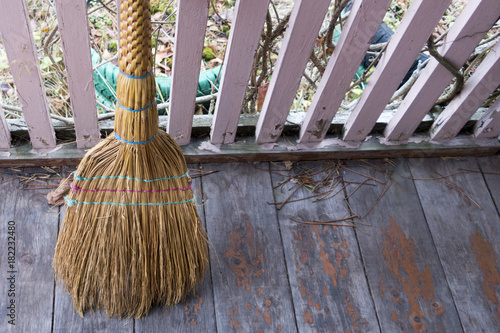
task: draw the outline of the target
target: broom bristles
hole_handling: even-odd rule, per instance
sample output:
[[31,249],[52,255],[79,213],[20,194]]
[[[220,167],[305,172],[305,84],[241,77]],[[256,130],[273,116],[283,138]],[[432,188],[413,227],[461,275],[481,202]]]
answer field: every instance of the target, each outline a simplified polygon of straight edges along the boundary
[[[208,261],[207,237],[197,213],[190,179],[182,151],[173,138],[158,128],[158,117],[154,100],[155,91],[150,44],[151,33],[149,13],[149,0],[121,0],[120,68],[122,72],[118,80],[117,93],[118,101],[115,119],[115,132],[88,152],[82,160],[75,174],[71,192],[67,199],[68,206],[57,242],[53,265],[56,274],[62,281],[71,295],[76,309],[82,316],[86,310],[105,309],[108,316],[142,318],[154,304],[173,305],[183,300],[203,278]],[[140,48],[149,47],[149,51]]]

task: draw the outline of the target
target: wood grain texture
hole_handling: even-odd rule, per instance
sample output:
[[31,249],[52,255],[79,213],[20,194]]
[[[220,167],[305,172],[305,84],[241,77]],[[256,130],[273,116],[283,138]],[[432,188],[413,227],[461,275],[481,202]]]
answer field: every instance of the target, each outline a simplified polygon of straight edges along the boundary
[[88,29],[87,6],[85,0],[68,1],[58,0],[55,3],[57,12],[58,26],[61,39],[66,70],[69,90],[71,97],[71,104],[75,125],[77,144],[79,148],[91,148],[99,142],[100,136],[99,125],[97,119],[96,99],[90,48],[90,41],[88,35]]
[[323,140],[331,122],[336,114],[357,70],[365,55],[370,43],[382,20],[390,3],[390,0],[378,1],[373,0],[367,1],[358,0],[354,2],[348,18],[322,77],[300,130],[300,142],[315,142]]
[[500,43],[497,43],[471,76],[464,85],[459,95],[454,98],[436,120],[430,130],[432,140],[437,140],[456,136],[473,114],[495,90],[500,85]]
[[[500,307],[498,302],[500,279],[500,244],[498,240],[500,236],[500,219],[482,175],[478,173],[460,173],[445,179],[453,183],[462,193],[434,180],[426,181],[415,181],[420,200],[439,255],[464,329],[468,332],[498,332],[500,325]],[[475,158],[464,158],[450,163],[441,159],[416,159],[410,161],[412,176],[416,178],[429,178],[448,175],[460,169],[479,170]],[[480,210],[463,192],[481,206]]]
[[267,205],[266,201],[272,201],[273,197],[269,172],[256,169],[267,169],[269,164],[208,164],[204,167],[205,171],[220,171],[203,179],[203,190],[206,195],[205,209],[208,232],[214,255],[211,259],[217,326],[219,332],[290,332],[295,332],[296,328],[289,285],[287,277],[278,223],[274,207]]
[[[288,203],[277,211],[294,302],[296,321],[300,332],[308,332],[335,327],[335,331],[368,332],[379,332],[379,325],[365,275],[356,237],[352,228],[327,226],[311,226],[295,222],[289,219],[309,220],[313,219],[324,220],[343,218],[349,214],[341,194],[331,199],[314,203],[312,199]],[[299,185],[291,181],[278,188],[277,186],[287,178],[279,174],[293,175],[300,170],[311,170],[311,173],[327,167],[325,162],[310,162],[294,165],[293,172],[286,172],[283,164],[276,164],[270,169],[279,173],[272,173],[275,202],[284,202]],[[311,192],[301,187],[290,200],[311,196]],[[318,181],[327,175],[322,173],[312,177]],[[342,188],[341,182],[334,191]]]
[[[496,206],[497,210],[500,213],[500,157],[499,155],[497,155],[486,157],[476,157],[481,170],[484,174],[483,175],[484,178],[489,191]],[[487,174],[491,172],[493,174]]]
[[167,131],[181,145],[189,144],[191,137],[191,132],[195,107],[195,102],[197,91],[205,32],[208,15],[208,7],[209,1],[205,0],[183,0],[178,2],[175,36],[174,54],[173,63],[171,92]]
[[360,141],[364,140],[373,127],[377,119],[387,104],[413,62],[417,57],[422,47],[439,21],[451,1],[447,0],[432,1],[418,0],[412,2],[395,33],[391,38],[388,45],[355,108],[345,126],[344,140],[353,141]]
[[[0,231],[2,242],[1,249],[2,257],[0,267],[0,275],[2,282],[0,286],[2,294],[0,298],[0,303],[3,309],[7,309],[7,302],[14,298],[16,306],[16,326],[7,323],[6,310],[2,310],[3,314],[0,326],[1,332],[50,332],[52,323],[52,308],[54,296],[54,279],[51,265],[54,252],[54,245],[57,237],[58,209],[51,210],[47,203],[45,190],[22,190],[18,176],[29,177],[34,173],[46,173],[44,169],[34,168],[28,168],[10,175],[14,180],[0,185],[1,196],[0,209],[2,220],[2,227]],[[7,267],[7,221],[15,221],[15,267],[14,272],[10,273],[11,267]],[[11,289],[11,282],[14,282],[15,295],[8,297],[7,288]],[[14,281],[6,280],[14,275]]]
[[[387,140],[407,140],[412,134],[425,114],[430,110],[445,88],[453,80],[453,75],[437,61],[433,58],[429,62],[398,109],[396,113],[386,128],[385,133]],[[456,20],[443,42],[443,46],[438,49],[439,53],[457,68],[461,68],[464,63],[482,38],[500,16],[500,3],[496,0],[470,1]]]
[[224,60],[224,64],[221,75],[220,89],[215,108],[215,114],[211,131],[211,142],[216,144],[221,143],[233,143],[235,138],[242,105],[254,61],[253,60],[261,37],[263,24],[268,10],[269,0],[248,1],[242,0],[237,0],[234,12],[235,16],[231,26],[231,31]]
[[[207,269],[204,280],[200,286],[196,289],[194,294],[190,296],[184,301],[173,307],[156,307],[150,312],[148,316],[140,320],[135,321],[135,332],[139,333],[160,332],[216,332],[215,314],[212,282],[211,280],[210,269]],[[193,181],[193,192],[195,196],[198,213],[206,228],[203,204],[204,202],[202,191],[202,178],[195,178]],[[188,169],[199,169],[199,165],[188,165]]]
[[[394,145],[387,145],[380,143],[377,137],[363,142],[359,145],[349,146],[342,145],[341,141],[335,137],[329,138],[318,144],[303,144],[295,145],[287,141],[280,139],[274,147],[256,144],[253,137],[243,138],[233,144],[220,146],[215,145],[209,146],[206,139],[194,139],[189,145],[181,147],[188,163],[252,162],[260,161],[315,160],[335,158],[341,159],[374,158],[452,156],[481,155],[492,155],[500,151],[500,144],[497,139],[477,139],[463,136],[439,143],[430,142],[425,140]],[[42,166],[75,165],[79,163],[86,152],[73,145],[66,145],[60,149],[48,155],[41,155],[33,153],[30,146],[26,145],[10,149],[11,156],[0,156],[0,167],[27,166]]]
[[11,137],[10,133],[5,117],[3,109],[0,106],[0,148],[4,148],[7,149],[11,147]]
[[286,31],[280,51],[274,68],[273,73],[256,128],[256,139],[258,143],[264,143],[275,142],[279,137],[281,133],[301,80],[305,67],[310,56],[330,2],[330,0],[316,0],[314,5],[305,0],[295,0],[290,19],[289,26]]
[[19,100],[22,106],[23,111],[23,115],[27,124],[32,146],[36,149],[51,148],[56,146],[55,134],[50,119],[48,105],[46,99],[46,95],[40,72],[39,63],[26,5],[24,1],[20,1],[0,0],[0,12],[3,16],[0,20],[0,31],[7,56],[9,60],[10,69],[14,80]]
[[[410,174],[408,165],[405,160],[393,160],[395,167],[383,161],[372,161],[374,167],[363,163],[347,163],[348,167],[355,171],[382,180],[386,179],[384,175],[374,168],[389,170],[393,173],[386,185],[372,181],[377,186],[365,186],[350,197],[349,201],[353,211],[363,216],[370,213],[361,220],[372,225],[365,229],[369,235],[356,231],[368,279],[383,332],[438,332],[444,330],[451,332],[462,332],[461,324],[430,232],[412,180],[408,179]],[[343,178],[348,181],[364,181],[365,177],[346,170]],[[353,184],[345,192],[353,192]],[[373,210],[369,211],[375,203]],[[381,195],[380,201],[376,202]]]
[[492,138],[500,136],[500,97],[489,109],[483,116],[476,124],[474,128],[474,136],[477,138]]

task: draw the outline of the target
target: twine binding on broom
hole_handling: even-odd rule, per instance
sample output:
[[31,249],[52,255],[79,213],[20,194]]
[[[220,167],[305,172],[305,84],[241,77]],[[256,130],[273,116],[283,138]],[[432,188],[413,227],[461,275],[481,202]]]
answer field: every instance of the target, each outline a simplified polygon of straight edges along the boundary
[[56,275],[69,291],[76,309],[82,316],[86,310],[104,309],[109,317],[144,317],[154,304],[173,305],[183,300],[202,279],[208,262],[207,237],[197,213],[192,190],[192,185],[182,151],[173,138],[158,128],[158,117],[155,101],[155,81],[152,75],[151,28],[149,0],[122,0],[120,10],[120,38],[119,61],[120,73],[117,85],[118,101],[115,117],[115,131],[86,154],[79,165],[74,177],[71,191],[67,198],[67,208],[58,238],[53,265]]

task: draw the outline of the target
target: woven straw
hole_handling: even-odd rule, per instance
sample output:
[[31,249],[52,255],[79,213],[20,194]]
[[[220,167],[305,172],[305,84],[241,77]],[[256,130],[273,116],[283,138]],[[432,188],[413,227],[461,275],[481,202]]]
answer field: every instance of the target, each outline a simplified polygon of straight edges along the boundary
[[147,314],[151,307],[156,304],[173,305],[183,300],[203,278],[208,259],[206,234],[199,219],[194,201],[191,182],[183,154],[176,142],[166,133],[158,129],[158,116],[154,100],[155,90],[154,75],[150,75],[152,69],[151,30],[149,0],[122,0],[120,11],[120,39],[119,64],[121,72],[118,79],[117,92],[118,101],[115,118],[115,132],[101,142],[87,153],[78,167],[72,185],[72,190],[67,199],[68,206],[59,235],[53,264],[55,272],[70,293],[77,311],[83,316],[85,311],[104,308],[108,316],[139,318]]

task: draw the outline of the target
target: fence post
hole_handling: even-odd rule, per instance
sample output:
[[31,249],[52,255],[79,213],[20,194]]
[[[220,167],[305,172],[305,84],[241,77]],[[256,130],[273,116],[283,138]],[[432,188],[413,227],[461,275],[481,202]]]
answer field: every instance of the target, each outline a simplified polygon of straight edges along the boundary
[[0,148],[4,148],[8,149],[11,145],[10,146],[11,139],[10,132],[7,125],[4,113],[0,106]]
[[87,8],[85,0],[74,0],[70,2],[66,0],[55,0],[59,30],[63,49],[64,61],[66,68],[67,78],[71,99],[71,103],[75,125],[76,139],[78,148],[91,148],[99,142],[100,134],[97,116],[95,91],[88,28]]
[[179,0],[176,27],[171,89],[170,94],[170,105],[168,115],[168,124],[167,132],[176,140],[179,145],[187,145],[190,141],[195,104],[200,71],[203,46],[208,14],[208,0]]
[[219,92],[215,109],[214,120],[211,130],[211,142],[215,144],[222,143],[233,143],[235,137],[242,105],[253,65],[253,61],[259,42],[261,36],[263,23],[268,12],[269,0],[238,0],[234,11],[235,17],[231,29],[222,71]]
[[9,61],[10,67],[27,126],[33,148],[37,149],[52,148],[56,146],[55,133],[52,124],[46,99],[46,95],[41,76],[37,54],[26,5],[24,0],[0,0],[0,12],[3,16],[0,20],[0,31]]

